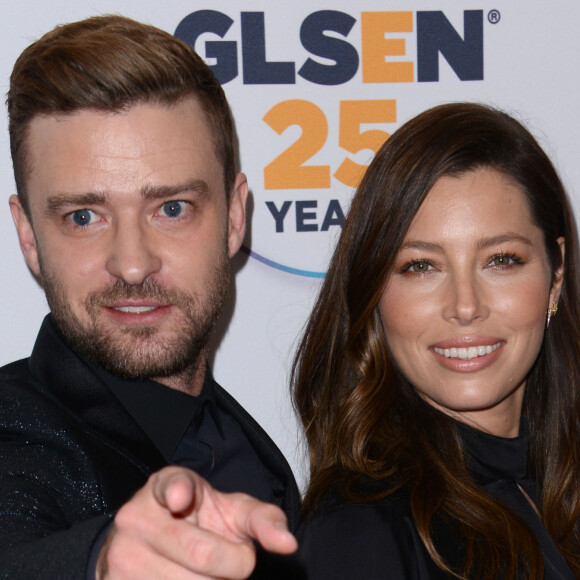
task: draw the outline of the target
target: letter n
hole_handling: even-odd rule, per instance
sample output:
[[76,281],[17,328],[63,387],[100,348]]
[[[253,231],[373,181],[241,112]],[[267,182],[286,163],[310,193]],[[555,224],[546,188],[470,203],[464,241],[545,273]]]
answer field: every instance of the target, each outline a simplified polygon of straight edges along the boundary
[[417,11],[417,48],[418,82],[435,82],[439,80],[439,52],[443,55],[460,80],[464,81],[483,80],[483,10],[465,10],[464,15],[464,38],[455,30],[442,11]]

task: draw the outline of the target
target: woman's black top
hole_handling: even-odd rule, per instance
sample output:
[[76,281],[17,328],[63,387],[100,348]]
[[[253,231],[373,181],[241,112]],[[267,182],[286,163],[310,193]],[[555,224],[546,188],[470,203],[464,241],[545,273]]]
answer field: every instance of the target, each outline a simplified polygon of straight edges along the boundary
[[[383,580],[426,580],[450,578],[435,565],[422,543],[413,521],[408,494],[403,488],[379,501],[361,503],[347,503],[336,494],[330,494],[320,511],[308,518],[299,531],[300,547],[291,577],[302,580]],[[470,467],[477,482],[492,495],[522,517],[535,533],[544,555],[546,580],[575,580],[574,575],[546,531],[538,515],[519,488],[523,488],[541,510],[539,492],[528,476],[527,461],[529,440],[527,426],[522,422],[520,437],[507,439],[490,435],[460,424],[459,428],[468,454]],[[461,543],[445,525],[434,519],[433,537],[439,553],[449,562],[460,564],[462,560]],[[376,483],[369,483],[369,491],[376,491]]]

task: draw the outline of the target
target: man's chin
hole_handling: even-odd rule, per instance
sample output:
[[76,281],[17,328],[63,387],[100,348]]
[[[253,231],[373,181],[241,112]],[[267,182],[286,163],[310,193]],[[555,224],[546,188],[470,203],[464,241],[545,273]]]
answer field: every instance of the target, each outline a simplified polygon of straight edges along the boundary
[[[109,333],[109,336],[113,337],[117,336],[116,341],[120,343],[127,343],[130,345],[136,340],[138,345],[143,343],[143,346],[153,341],[163,343],[163,336],[165,333],[160,329],[158,325],[144,325],[140,326],[124,326],[120,328],[112,328]],[[166,341],[171,340],[169,336],[165,336]]]
[[199,363],[199,358],[204,349],[204,345],[190,345],[188,349],[183,348],[183,341],[180,349],[173,348],[166,342],[159,342],[143,336],[144,329],[139,329],[140,336],[136,336],[132,333],[123,340],[100,343],[80,353],[109,372],[124,379],[141,380],[173,376],[183,374],[190,368],[196,368]]

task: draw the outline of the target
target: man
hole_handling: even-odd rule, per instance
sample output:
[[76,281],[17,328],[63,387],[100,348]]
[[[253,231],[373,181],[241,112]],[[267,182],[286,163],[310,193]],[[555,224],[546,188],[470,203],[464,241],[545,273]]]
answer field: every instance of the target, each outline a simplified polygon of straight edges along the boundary
[[208,67],[184,43],[155,28],[114,16],[98,17],[56,28],[24,51],[12,72],[8,101],[11,148],[18,194],[9,199],[23,254],[30,269],[44,289],[51,312],[44,321],[31,357],[0,368],[0,576],[7,578],[246,578],[254,566],[253,539],[274,552],[287,553],[296,548],[282,511],[262,501],[277,504],[286,512],[291,528],[297,523],[298,494],[290,469],[278,449],[246,412],[214,382],[207,367],[206,343],[229,286],[229,259],[238,251],[245,233],[246,177],[235,172],[234,127],[224,93]]

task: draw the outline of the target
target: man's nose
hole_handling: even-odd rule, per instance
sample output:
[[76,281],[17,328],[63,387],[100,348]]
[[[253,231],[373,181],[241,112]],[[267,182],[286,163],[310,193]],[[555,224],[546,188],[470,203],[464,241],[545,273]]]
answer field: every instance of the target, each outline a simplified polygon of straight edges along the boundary
[[112,239],[106,266],[108,273],[130,285],[137,285],[143,283],[148,277],[161,269],[162,261],[146,224],[140,223],[125,223],[117,225]]

